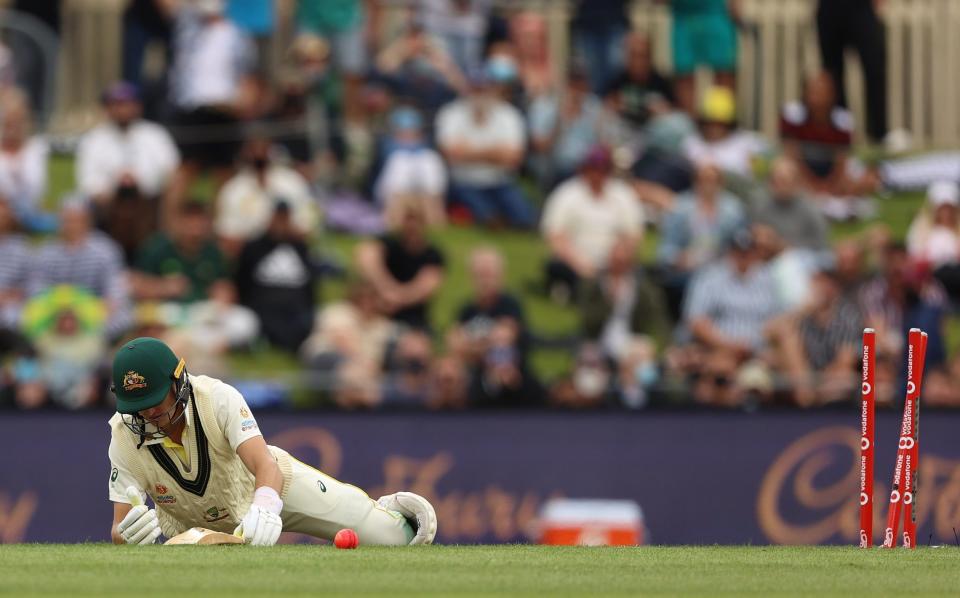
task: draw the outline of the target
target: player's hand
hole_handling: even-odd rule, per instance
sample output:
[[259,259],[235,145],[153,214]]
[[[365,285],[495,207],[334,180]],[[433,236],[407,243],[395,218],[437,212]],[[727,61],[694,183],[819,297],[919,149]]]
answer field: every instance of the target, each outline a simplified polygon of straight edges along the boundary
[[249,510],[234,533],[245,539],[246,543],[257,546],[271,546],[276,543],[282,530],[282,520],[280,516],[283,506],[283,501],[274,489],[263,485],[255,491],[254,498]]
[[127,495],[133,507],[123,520],[117,526],[117,531],[127,544],[134,544],[143,545],[155,543],[162,533],[155,510],[147,507],[143,502],[139,490],[131,486],[127,488]]
[[279,514],[273,513],[253,503],[236,531],[247,543],[256,546],[271,546],[276,543],[282,530],[282,521]]

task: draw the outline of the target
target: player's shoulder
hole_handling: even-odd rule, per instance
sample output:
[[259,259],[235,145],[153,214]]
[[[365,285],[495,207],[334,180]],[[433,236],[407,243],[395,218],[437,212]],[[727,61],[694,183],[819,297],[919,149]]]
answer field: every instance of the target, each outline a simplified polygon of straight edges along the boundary
[[234,397],[239,396],[239,391],[229,384],[217,378],[209,376],[189,374],[189,379],[194,391],[195,398],[199,401],[211,402],[215,404],[220,402],[232,400]]

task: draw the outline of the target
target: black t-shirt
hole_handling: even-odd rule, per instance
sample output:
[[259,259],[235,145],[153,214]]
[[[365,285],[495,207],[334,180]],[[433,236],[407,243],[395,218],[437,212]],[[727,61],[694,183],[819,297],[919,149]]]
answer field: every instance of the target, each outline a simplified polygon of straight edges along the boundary
[[507,317],[514,319],[518,323],[519,331],[517,347],[521,353],[525,355],[528,342],[524,315],[522,307],[518,300],[509,294],[501,293],[491,306],[484,308],[473,302],[464,305],[459,312],[458,321],[468,334],[474,334],[478,336],[488,335],[496,320]]
[[300,241],[281,241],[265,235],[245,244],[238,259],[236,275],[236,285],[241,303],[251,308],[260,317],[263,334],[274,344],[292,350],[296,349],[309,332],[313,321],[315,277],[306,244]]
[[646,81],[634,81],[627,72],[621,72],[609,82],[604,90],[604,97],[614,93],[619,93],[621,97],[622,113],[630,122],[636,125],[643,125],[649,117],[648,104],[653,94],[659,95],[671,103],[675,102],[672,86],[669,80],[655,70],[651,70]]
[[[431,266],[444,267],[444,258],[438,249],[432,244],[428,244],[421,251],[410,253],[397,238],[389,236],[381,239],[384,250],[384,257],[386,268],[393,278],[402,284],[412,281],[422,269]],[[428,328],[427,312],[428,302],[409,306],[394,313],[392,319],[418,328]]]

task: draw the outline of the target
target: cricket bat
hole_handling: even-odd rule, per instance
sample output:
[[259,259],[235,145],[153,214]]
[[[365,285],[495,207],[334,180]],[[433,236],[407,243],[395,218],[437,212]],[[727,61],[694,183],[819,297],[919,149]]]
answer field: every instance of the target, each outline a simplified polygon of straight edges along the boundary
[[200,527],[194,527],[167,540],[163,545],[214,545],[243,544],[244,540],[241,537]]

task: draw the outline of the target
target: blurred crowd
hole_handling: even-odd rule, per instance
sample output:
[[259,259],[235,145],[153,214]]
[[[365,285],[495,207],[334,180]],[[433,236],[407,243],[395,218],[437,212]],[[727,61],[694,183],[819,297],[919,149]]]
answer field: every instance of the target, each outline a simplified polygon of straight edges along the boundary
[[[946,358],[944,320],[960,296],[960,191],[955,180],[927,175],[927,201],[901,244],[880,224],[833,243],[835,224],[872,218],[884,183],[878,165],[859,160],[852,150],[854,118],[844,104],[834,53],[847,40],[867,40],[877,15],[840,15],[824,1],[817,16],[826,71],[807,74],[801,95],[783,106],[776,140],[741,126],[735,91],[737,29],[747,27],[735,2],[671,0],[674,72],[657,71],[649,37],[631,28],[626,0],[574,3],[569,65],[553,65],[545,15],[489,0],[411,0],[401,19],[385,23],[380,3],[360,0],[296,1],[293,43],[277,56],[270,39],[278,19],[271,0],[132,0],[124,13],[123,80],[102,91],[103,121],[83,134],[75,148],[75,192],[45,204],[50,174],[48,140],[32,129],[32,93],[16,77],[17,53],[3,55],[12,74],[0,76],[0,406],[81,408],[110,403],[104,372],[115,348],[133,336],[160,336],[185,358],[191,371],[231,378],[230,354],[278,351],[297,357],[310,404],[344,408],[597,407],[701,404],[723,407],[813,406],[852,401],[857,395],[861,330],[866,324],[878,330],[879,399],[890,404],[902,392],[906,329],[918,325],[929,333],[927,401],[937,405],[960,405],[960,391],[948,382],[960,363]],[[445,283],[451,258],[435,240],[448,227],[527,231],[549,254],[533,291],[505,286],[510,265],[495,240],[471,250],[466,257],[472,294],[446,330],[433,327],[430,306]],[[530,327],[524,305],[525,292],[538,292],[578,314],[576,338],[549,339]],[[549,341],[573,355],[571,371],[553,380],[537,376],[531,355]],[[348,264],[331,261],[325,251],[327,230],[360,237]],[[242,387],[253,403],[283,403],[283,394],[267,383]],[[318,291],[324,278],[341,278],[347,289],[343,300],[323,301]],[[166,67],[147,75],[145,48],[162,41]],[[872,100],[866,139],[879,144],[887,130]],[[695,93],[693,73],[699,67],[711,68],[714,84]],[[864,65],[869,87],[876,84],[876,65]]]

